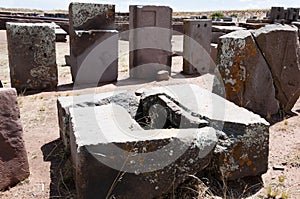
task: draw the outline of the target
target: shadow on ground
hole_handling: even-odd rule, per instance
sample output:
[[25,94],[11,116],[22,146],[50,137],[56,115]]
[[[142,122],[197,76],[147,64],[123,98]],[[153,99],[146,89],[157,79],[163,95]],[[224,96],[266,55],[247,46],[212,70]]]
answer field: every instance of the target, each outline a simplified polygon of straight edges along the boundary
[[44,157],[44,161],[48,161],[51,162],[50,171],[51,182],[50,185],[50,198],[76,198],[75,195],[76,192],[75,185],[73,178],[73,170],[70,158],[70,154],[64,150],[64,146],[61,140],[62,139],[58,139],[53,141],[42,146],[41,148]]

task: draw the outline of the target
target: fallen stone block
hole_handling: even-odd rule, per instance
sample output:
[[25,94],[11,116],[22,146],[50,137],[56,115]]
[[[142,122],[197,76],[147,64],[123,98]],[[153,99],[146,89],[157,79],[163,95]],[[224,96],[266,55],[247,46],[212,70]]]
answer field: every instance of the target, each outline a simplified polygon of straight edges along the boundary
[[264,117],[278,113],[279,109],[279,105],[275,95],[275,91],[273,79],[268,65],[255,42],[250,31],[244,30],[240,30],[220,37],[220,41],[218,47],[218,54],[216,63],[224,83],[226,94],[226,98],[238,105],[246,108]]
[[[177,128],[184,129],[191,125],[199,125],[198,127],[210,126],[217,130],[217,134],[219,139],[218,144],[214,152],[214,156],[211,164],[207,167],[207,171],[220,178],[223,176],[225,180],[234,180],[249,176],[258,176],[266,172],[268,168],[269,140],[269,123],[259,116],[243,108],[239,107],[219,96],[197,86],[190,84],[178,85],[145,89],[140,92],[143,100],[141,102],[144,106],[144,113],[150,112],[148,110],[155,109],[158,103],[160,106],[159,110],[170,115],[164,118],[171,118],[171,123],[176,124]],[[157,117],[150,116],[150,120]],[[157,98],[160,96],[165,96],[165,98]],[[158,125],[164,126],[162,123]]]
[[158,71],[157,74],[156,80],[158,81],[169,80],[169,71],[167,71],[161,70],[163,71]]
[[57,101],[58,117],[59,126],[60,132],[60,137],[64,144],[66,149],[68,149],[70,144],[70,128],[69,119],[70,115],[69,110],[70,108],[87,107],[92,107],[109,104],[113,102],[127,109],[130,115],[134,118],[136,115],[137,110],[139,105],[139,101],[137,97],[132,93],[128,93],[124,91],[115,92],[111,92],[103,93],[92,95],[86,95],[66,97],[59,97]]
[[24,145],[22,125],[21,125],[19,108],[17,101],[17,94],[15,89],[9,89],[1,88],[0,91],[0,180],[0,190],[3,190],[9,187],[13,186],[27,178],[30,174],[29,169],[26,150]]
[[9,59],[10,75],[12,87],[16,88],[18,91],[27,90],[40,90],[50,88],[56,88],[58,81],[58,76],[56,60],[55,41],[55,32],[53,24],[39,23],[6,23],[7,35]]
[[291,111],[291,110],[298,99],[300,95],[300,66],[298,54],[299,44],[297,28],[291,26],[285,25],[275,24],[273,25],[268,25],[262,28],[255,31],[254,34],[255,39],[268,64],[273,78],[276,91],[276,97],[280,104],[280,108],[287,112]]
[[71,123],[71,153],[76,172],[76,185],[78,198],[103,198],[107,197],[124,198],[152,198],[160,196],[171,191],[185,180],[191,175],[195,175],[209,164],[215,146],[217,141],[215,130],[211,128],[193,129],[178,129],[144,130],[133,120],[126,110],[118,106],[110,104],[97,107],[81,108],[70,109]]

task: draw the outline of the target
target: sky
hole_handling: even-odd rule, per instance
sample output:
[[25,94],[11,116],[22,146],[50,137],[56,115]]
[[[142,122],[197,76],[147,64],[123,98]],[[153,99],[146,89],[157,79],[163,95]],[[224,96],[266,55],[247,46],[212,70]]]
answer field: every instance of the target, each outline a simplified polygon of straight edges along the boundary
[[[300,0],[163,0],[100,0],[74,0],[77,2],[113,4],[117,5],[116,6],[116,11],[127,12],[129,5],[161,5],[170,6],[175,11],[205,11],[228,10],[258,9],[269,9],[273,6],[288,7],[300,7]],[[0,7],[11,8],[27,8],[49,10],[60,9],[67,10],[69,4],[73,0],[0,0]]]

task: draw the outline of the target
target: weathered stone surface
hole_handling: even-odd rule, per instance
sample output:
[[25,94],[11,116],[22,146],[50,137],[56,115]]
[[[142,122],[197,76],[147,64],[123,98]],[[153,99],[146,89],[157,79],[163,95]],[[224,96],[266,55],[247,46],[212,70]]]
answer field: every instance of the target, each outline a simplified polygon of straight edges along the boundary
[[171,71],[171,56],[172,52],[171,48],[172,26],[172,9],[168,7],[162,6],[130,6],[130,19],[129,26],[130,30],[129,37],[129,49],[130,51],[129,56],[130,76],[134,78],[143,79],[148,79],[155,80],[158,71],[163,70]]
[[35,23],[37,24],[19,23],[7,23],[7,34],[9,58],[9,62],[11,82],[12,86],[18,90],[39,90],[56,87],[58,82],[58,78],[56,61],[55,42],[55,32],[53,24],[44,24]]
[[12,186],[27,178],[29,175],[29,167],[27,158],[27,154],[24,146],[23,137],[22,124],[21,126],[19,107],[18,107],[16,90],[12,89],[8,89],[2,88],[0,90],[0,180],[0,190],[2,190]]
[[163,71],[158,71],[157,74],[156,80],[159,81],[168,80],[169,78],[169,71],[167,71],[161,70]]
[[[198,125],[202,127],[206,125],[210,126],[217,130],[219,139],[212,162],[208,168],[208,172],[210,172],[221,178],[222,174],[226,180],[233,180],[249,176],[257,176],[266,172],[268,168],[269,123],[257,115],[228,101],[223,98],[195,85],[186,84],[188,85],[179,85],[169,86],[162,88],[158,87],[149,89],[145,89],[141,92],[144,99],[150,100],[148,104],[154,108],[149,107],[145,110],[155,109],[156,103],[151,102],[151,98],[157,99],[157,96],[165,96],[169,100],[163,100],[165,103],[157,103],[164,107],[167,113],[173,110],[171,115],[172,121],[176,123],[177,128],[185,128],[190,125]],[[164,98],[159,98],[160,101]],[[164,109],[160,108],[161,112]],[[202,121],[205,120],[208,124]],[[164,126],[162,123],[160,126]]]
[[115,6],[108,4],[75,3],[71,3],[69,6],[70,24],[70,57],[72,78],[75,85],[88,84],[98,85],[98,83],[112,82],[117,80],[118,72],[118,31],[115,30]]
[[193,19],[185,19],[184,22],[184,32],[183,55],[183,72],[186,74],[202,74],[206,73],[210,71],[211,60],[210,55],[210,46],[212,38],[212,21],[207,19],[201,19],[197,20]]
[[69,112],[69,108],[87,107],[91,107],[103,105],[111,103],[115,103],[127,109],[130,115],[134,118],[136,115],[139,103],[139,101],[135,94],[123,91],[117,92],[111,92],[103,93],[92,95],[86,95],[67,97],[59,97],[57,101],[58,116],[59,120],[60,138],[62,139],[65,146],[68,149],[70,141]]
[[70,43],[71,53],[70,57],[72,78],[76,84],[92,84],[97,85],[102,82],[109,82],[116,81],[118,76],[118,32],[115,30],[92,30],[90,31],[76,31],[76,35],[74,35]]
[[124,198],[134,198],[138,196],[141,198],[151,198],[160,196],[171,191],[191,175],[194,175],[208,165],[212,156],[212,153],[217,141],[215,130],[211,128],[177,130],[179,129],[144,130],[132,119],[125,109],[115,105],[105,105],[93,108],[80,108],[70,109],[71,121],[71,153],[74,164],[75,162],[77,191],[78,198],[103,198],[107,197]]
[[279,109],[278,101],[275,97],[275,90],[271,72],[264,58],[254,40],[250,32],[251,31],[241,30],[243,31],[238,31],[225,35],[221,37],[218,47],[217,66],[222,77],[224,83],[226,94],[226,98],[238,105],[246,108],[263,116],[271,115],[277,113]]
[[70,30],[70,34],[76,30],[108,30],[115,29],[115,5],[107,4],[82,3],[72,2],[69,6],[69,10]]
[[298,54],[299,45],[297,28],[291,26],[285,25],[268,25],[263,28],[259,29],[254,32],[255,39],[267,62],[270,68],[273,78],[276,90],[276,97],[279,101],[281,109],[287,111],[291,110],[298,99],[300,94],[300,68]]

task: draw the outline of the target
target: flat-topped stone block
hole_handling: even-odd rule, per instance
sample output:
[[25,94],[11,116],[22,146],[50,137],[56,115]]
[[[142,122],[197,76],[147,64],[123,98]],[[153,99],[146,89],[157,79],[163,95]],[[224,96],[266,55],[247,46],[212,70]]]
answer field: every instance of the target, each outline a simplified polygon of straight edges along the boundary
[[[78,198],[103,198],[107,197],[126,198],[133,198],[137,196],[144,198],[152,198],[160,196],[171,191],[173,186],[176,187],[191,175],[195,175],[198,171],[203,169],[209,164],[213,150],[217,142],[216,132],[213,128],[193,129],[179,129],[142,130],[136,122],[135,123],[125,109],[115,105],[111,104],[97,107],[81,108],[70,109],[71,123],[71,152],[73,161],[75,165],[77,190]],[[121,172],[122,176],[117,174]]]
[[17,94],[15,89],[5,88],[0,88],[0,180],[0,190],[3,190],[9,187],[11,187],[22,181],[28,177],[30,173],[26,150],[24,145],[22,125],[20,119],[20,114],[18,105],[17,100]]
[[11,85],[18,90],[40,90],[50,88],[54,88],[57,86],[58,80],[55,45],[55,27],[53,24],[39,23],[6,23],[9,58]]

